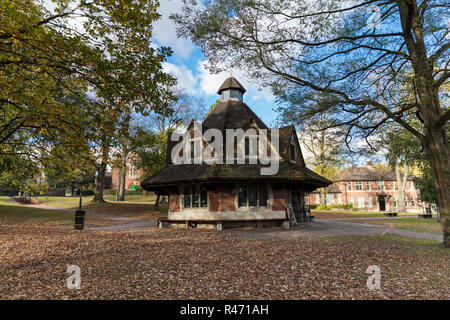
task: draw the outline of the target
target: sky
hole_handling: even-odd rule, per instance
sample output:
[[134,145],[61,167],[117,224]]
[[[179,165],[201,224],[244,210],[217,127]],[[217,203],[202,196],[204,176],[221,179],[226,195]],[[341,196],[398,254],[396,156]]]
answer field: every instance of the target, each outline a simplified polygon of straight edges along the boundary
[[196,46],[189,40],[177,37],[175,24],[169,18],[170,14],[179,12],[182,7],[182,0],[161,0],[159,11],[161,15],[161,19],[154,24],[154,40],[158,45],[171,47],[173,51],[173,55],[164,64],[164,70],[170,73],[178,79],[178,87],[185,90],[196,97],[202,98],[205,103],[206,111],[218,99],[217,90],[226,78],[232,74],[244,87],[247,91],[244,95],[244,102],[270,127],[276,127],[276,122],[277,114],[274,110],[276,107],[274,97],[268,88],[260,88],[253,83],[250,79],[246,77],[244,71],[235,69],[219,74],[212,74],[204,68],[205,59],[200,48]]

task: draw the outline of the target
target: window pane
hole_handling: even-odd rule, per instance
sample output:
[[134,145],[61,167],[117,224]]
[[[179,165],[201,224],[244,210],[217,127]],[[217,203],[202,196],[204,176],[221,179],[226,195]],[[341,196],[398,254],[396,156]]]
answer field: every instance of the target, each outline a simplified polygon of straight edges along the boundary
[[265,183],[261,183],[260,185],[259,183],[259,206],[267,206],[267,187]]
[[245,157],[247,158],[249,155],[249,138],[247,137],[245,137]]
[[224,96],[224,100],[226,100],[230,98],[230,90],[226,90],[224,91],[223,92]]
[[249,199],[248,197],[249,206],[257,206],[257,189],[256,184],[252,183],[249,183],[248,186],[248,191]]
[[238,203],[239,207],[248,205],[247,204],[247,191],[246,184],[239,184],[238,191]]
[[185,186],[184,189],[185,196],[184,197],[184,206],[185,208],[189,208],[191,204],[190,186]]
[[327,204],[334,204],[334,194],[326,194],[326,200]]
[[191,150],[190,149],[191,156],[191,162],[193,163],[195,156],[195,142],[193,141],[191,141],[191,148],[190,146]]
[[192,207],[199,207],[199,194],[198,185],[193,185],[192,190]]
[[201,185],[201,191],[200,195],[201,201],[201,207],[207,207],[207,190],[205,185]]
[[292,144],[290,144],[290,159],[293,161],[295,161],[295,146]]

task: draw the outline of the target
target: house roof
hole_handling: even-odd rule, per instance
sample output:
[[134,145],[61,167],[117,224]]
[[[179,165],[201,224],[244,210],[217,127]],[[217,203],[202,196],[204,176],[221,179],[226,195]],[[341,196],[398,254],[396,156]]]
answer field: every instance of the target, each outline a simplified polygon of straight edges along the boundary
[[[300,164],[289,161],[287,157],[289,140],[295,130],[294,126],[288,126],[279,129],[279,148],[280,152],[279,171],[274,175],[261,175],[261,168],[266,167],[261,164],[217,164],[213,165],[203,164],[172,164],[171,157],[172,149],[180,142],[171,140],[170,133],[167,145],[167,166],[141,183],[142,187],[147,190],[155,190],[159,187],[174,185],[186,182],[202,182],[222,180],[232,181],[253,180],[301,182],[311,191],[318,187],[329,186],[332,182],[305,167],[303,157],[300,150]],[[251,127],[270,130],[262,120],[242,101],[230,99],[225,101],[219,101],[202,122],[202,132],[212,128],[220,130],[225,138],[226,129],[241,129],[246,130]],[[219,89],[219,93],[228,88],[234,88],[246,92],[241,84],[231,76],[222,85]],[[195,128],[192,121],[187,130],[192,134]],[[295,133],[296,144],[301,151],[297,138]],[[227,147],[224,142],[223,147]]]
[[231,100],[221,101],[214,107],[203,121],[203,130],[206,130],[210,128],[215,128],[224,132],[225,129],[232,129],[243,128],[253,120],[257,123],[258,127],[262,129],[269,129],[260,118],[243,102],[239,100]]
[[[395,171],[391,168],[387,166],[377,165],[379,166],[360,166],[350,167],[343,170],[337,175],[336,180],[339,181],[392,181],[397,179]],[[409,174],[407,180],[413,180],[414,176],[410,175]],[[400,176],[403,177],[403,171],[400,171]]]
[[211,165],[203,164],[176,164],[168,165],[164,168],[148,179],[142,182],[142,188],[149,190],[153,187],[176,185],[180,183],[219,181],[247,181],[251,180],[303,182],[311,184],[314,188],[326,186],[332,182],[327,179],[322,177],[305,167],[280,160],[278,173],[274,175],[261,175],[260,170],[263,166],[260,164],[215,164]]
[[[342,193],[342,191],[340,190],[338,185],[337,184],[334,184],[330,185],[331,186],[325,188],[325,193]],[[321,193],[321,191],[320,190],[316,190],[312,193]]]
[[238,80],[231,76],[232,77],[227,78],[219,88],[217,93],[220,95],[222,91],[229,89],[236,89],[240,91],[241,93],[245,93],[246,91],[246,89],[240,84]]

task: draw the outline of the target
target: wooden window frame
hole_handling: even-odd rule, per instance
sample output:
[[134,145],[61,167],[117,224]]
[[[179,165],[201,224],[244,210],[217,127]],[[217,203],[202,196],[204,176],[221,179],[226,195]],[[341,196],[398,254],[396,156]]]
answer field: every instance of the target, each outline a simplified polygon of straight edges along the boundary
[[[243,182],[245,183],[239,182],[241,183],[237,183],[237,195],[238,199],[237,200],[238,208],[266,208],[268,205],[268,199],[269,197],[268,192],[267,183],[250,182]],[[249,185],[255,185],[256,205],[250,205],[250,190]],[[261,205],[262,200],[261,197],[262,193],[261,192],[261,186],[264,185],[265,187],[265,198],[263,204]],[[245,186],[246,199],[241,199],[241,186]],[[243,204],[241,203],[245,203],[245,205]]]
[[[183,205],[183,209],[199,209],[208,208],[209,202],[208,196],[208,192],[205,186],[202,184],[196,183],[198,184],[194,184],[184,185],[183,188],[183,199],[182,203]],[[198,206],[194,206],[194,196],[198,197]],[[187,207],[186,205],[187,195],[189,198],[190,203]],[[206,198],[207,199],[202,198],[202,193],[204,194]],[[206,202],[203,206],[204,201],[203,200],[207,201]],[[202,192],[205,192],[206,190],[206,195]],[[193,193],[195,189],[196,193]]]

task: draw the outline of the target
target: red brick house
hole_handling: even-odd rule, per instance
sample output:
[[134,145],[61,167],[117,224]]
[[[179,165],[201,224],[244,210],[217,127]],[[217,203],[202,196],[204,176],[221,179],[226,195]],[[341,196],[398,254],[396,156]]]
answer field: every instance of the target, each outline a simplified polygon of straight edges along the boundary
[[[245,164],[229,163],[175,163],[171,157],[172,150],[178,142],[173,142],[169,136],[167,147],[167,166],[141,183],[143,189],[169,196],[168,218],[163,225],[172,225],[180,222],[188,226],[208,226],[220,229],[237,225],[286,225],[285,205],[291,202],[298,222],[306,217],[305,196],[317,188],[328,186],[332,182],[306,168],[294,126],[279,128],[279,169],[274,175],[261,175],[262,163],[251,164],[248,157]],[[243,96],[246,90],[235,78],[229,77],[219,89],[218,93],[221,97],[220,101],[208,114],[200,126],[203,133],[211,128],[217,130],[225,136],[227,129],[238,129],[247,130],[252,128],[259,132],[266,130],[273,133],[262,121],[243,101]],[[192,124],[187,129],[191,144],[191,153],[195,154],[195,128]],[[205,146],[212,142],[202,136],[198,142]],[[247,140],[245,146],[247,155]],[[234,150],[236,156],[236,145]]]
[[[131,157],[129,157],[127,161],[127,165],[125,181],[125,190],[133,190],[133,187],[140,187],[141,176],[142,174],[141,170],[136,169],[134,165]],[[112,167],[111,172],[111,190],[119,190],[120,173],[120,169]]]
[[[337,177],[338,181],[326,189],[325,195],[317,190],[309,195],[309,200],[310,204],[325,204],[329,205],[338,204],[352,204],[354,208],[370,211],[394,211],[398,210],[399,189],[394,170],[389,169],[381,170],[372,166],[361,166],[357,167],[351,167],[343,170]],[[413,176],[409,175],[407,179],[405,190],[405,209],[409,212],[419,212],[423,209],[419,199],[418,192],[413,183]],[[403,173],[401,173],[401,179],[403,179]]]

